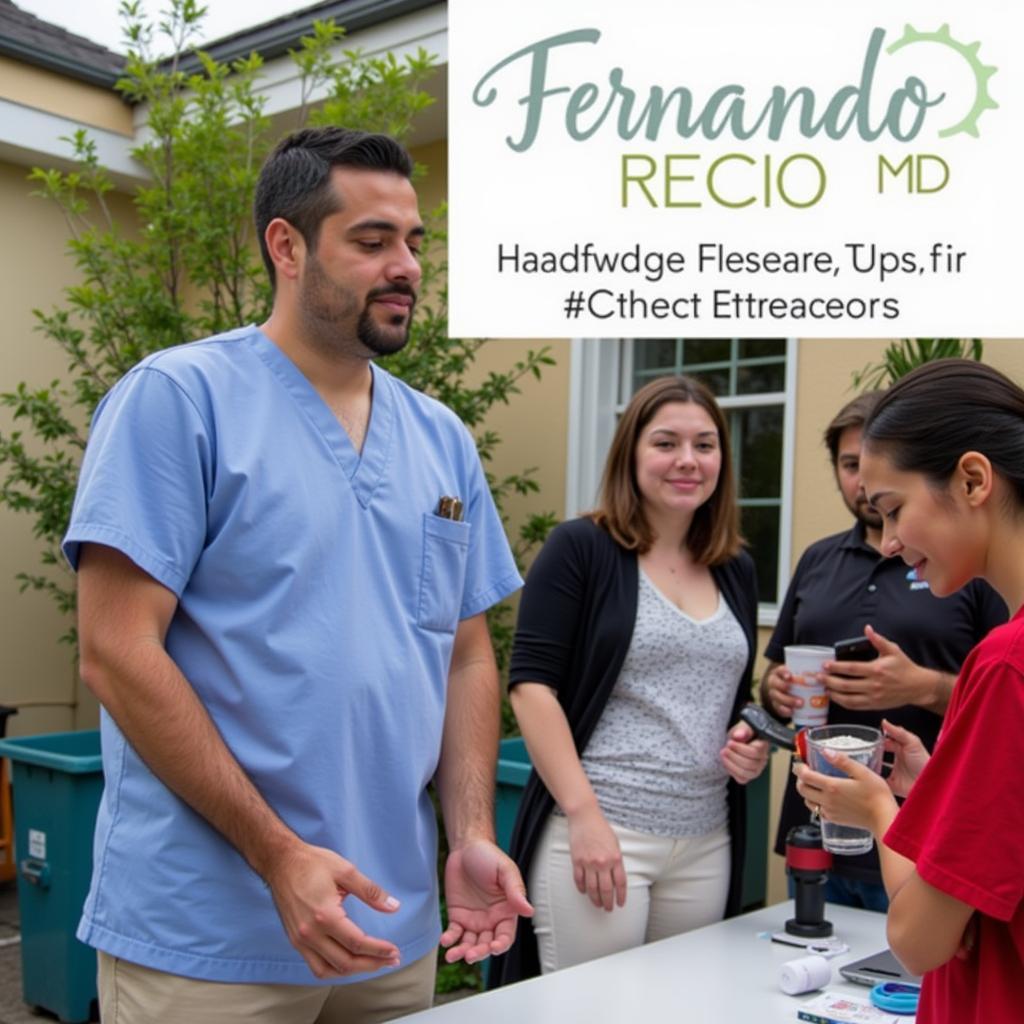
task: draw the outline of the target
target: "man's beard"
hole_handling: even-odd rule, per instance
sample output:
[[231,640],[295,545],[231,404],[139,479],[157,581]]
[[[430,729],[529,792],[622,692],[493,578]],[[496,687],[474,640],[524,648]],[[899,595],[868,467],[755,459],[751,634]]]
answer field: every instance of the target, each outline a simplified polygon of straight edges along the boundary
[[[357,323],[356,332],[358,340],[375,355],[386,356],[400,351],[408,342],[416,298],[415,292],[407,285],[395,285],[384,288],[374,289],[367,295],[366,303]],[[404,321],[404,330],[397,334],[389,334],[382,330],[371,314],[371,306],[376,297],[391,294],[401,294],[412,298],[412,303],[404,316],[396,314],[391,319],[392,328],[400,327]]]
[[[407,344],[417,295],[410,285],[401,282],[371,290],[366,296],[363,307],[355,321],[358,300],[355,294],[334,282],[327,276],[318,260],[314,258],[308,263],[300,301],[300,309],[315,344],[327,353],[347,353],[352,351],[354,339],[376,356],[386,356],[398,352]],[[387,331],[378,324],[371,313],[371,307],[375,298],[392,294],[408,296],[414,301],[404,316],[395,314],[391,319],[393,331]],[[404,329],[395,331],[404,321]]]
[[870,529],[881,529],[883,524],[881,515],[870,507],[866,501],[862,500],[858,500],[853,503],[852,507],[848,505],[849,509],[859,523]]

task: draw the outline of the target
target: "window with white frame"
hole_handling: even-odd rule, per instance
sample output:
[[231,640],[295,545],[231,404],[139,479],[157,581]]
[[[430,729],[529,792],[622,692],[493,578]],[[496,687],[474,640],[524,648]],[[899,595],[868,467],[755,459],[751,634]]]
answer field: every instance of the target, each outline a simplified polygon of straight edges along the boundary
[[574,344],[575,439],[570,442],[569,512],[578,511],[594,504],[600,472],[616,420],[634,392],[649,380],[666,374],[685,373],[703,380],[715,394],[729,421],[743,530],[758,569],[762,624],[771,624],[787,584],[790,548],[790,490],[795,380],[795,342],[791,339],[584,339]]

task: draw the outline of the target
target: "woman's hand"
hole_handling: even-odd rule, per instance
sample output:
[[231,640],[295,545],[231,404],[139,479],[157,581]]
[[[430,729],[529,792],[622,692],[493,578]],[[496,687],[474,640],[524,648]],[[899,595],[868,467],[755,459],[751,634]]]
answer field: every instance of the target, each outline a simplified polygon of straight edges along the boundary
[[797,778],[797,790],[804,799],[809,809],[823,819],[837,824],[866,828],[878,838],[882,836],[897,813],[898,807],[886,780],[866,766],[841,753],[823,749],[821,754],[848,777],[844,778],[818,773],[801,763],[794,766],[793,771]]
[[894,753],[895,758],[892,770],[887,779],[889,787],[896,796],[905,797],[930,758],[929,754],[921,740],[912,732],[883,720],[882,727],[885,737],[885,749]]
[[617,838],[598,806],[594,804],[567,816],[569,827],[570,847],[575,884],[580,893],[588,896],[595,906],[611,912],[615,905],[622,907],[626,900],[626,875]]
[[747,784],[759,776],[767,764],[770,751],[770,747],[767,741],[754,738],[754,732],[746,722],[739,722],[729,732],[726,744],[720,751],[720,759],[726,771],[738,784]]

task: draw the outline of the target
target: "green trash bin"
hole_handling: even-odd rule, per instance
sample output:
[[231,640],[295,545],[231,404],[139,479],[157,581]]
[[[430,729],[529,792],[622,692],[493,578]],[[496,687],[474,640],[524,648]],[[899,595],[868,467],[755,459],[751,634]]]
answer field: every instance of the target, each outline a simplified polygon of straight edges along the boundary
[[21,938],[23,1001],[54,1014],[63,1022],[85,1022],[91,1018],[97,996],[95,951],[74,938],[91,877],[93,834],[103,783],[98,730],[72,733],[59,733],[0,740],[0,754],[12,762],[15,834]]
[[741,910],[745,912],[761,908],[765,905],[767,890],[767,869],[769,845],[770,770],[766,767],[759,777],[746,785],[746,847],[743,870],[743,884],[741,894]]
[[[499,757],[496,772],[495,805],[495,826],[497,842],[501,849],[508,853],[518,810],[532,767],[523,739],[519,737],[500,740]],[[486,988],[489,971],[490,957],[480,961],[483,981]]]
[[532,767],[523,739],[519,737],[501,740],[496,777],[495,808],[496,837],[499,845],[504,851],[508,852],[519,805]]

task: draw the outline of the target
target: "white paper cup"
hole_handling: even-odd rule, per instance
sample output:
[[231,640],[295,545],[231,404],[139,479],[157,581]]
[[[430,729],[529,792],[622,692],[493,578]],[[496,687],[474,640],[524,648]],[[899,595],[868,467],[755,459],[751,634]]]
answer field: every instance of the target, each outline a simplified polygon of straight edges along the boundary
[[798,727],[818,726],[826,724],[829,700],[825,685],[815,675],[822,672],[825,661],[834,660],[834,647],[803,645],[791,645],[784,648],[785,665],[794,676],[802,676],[802,680],[793,680],[790,692],[803,700],[803,705],[794,709],[791,722]]

